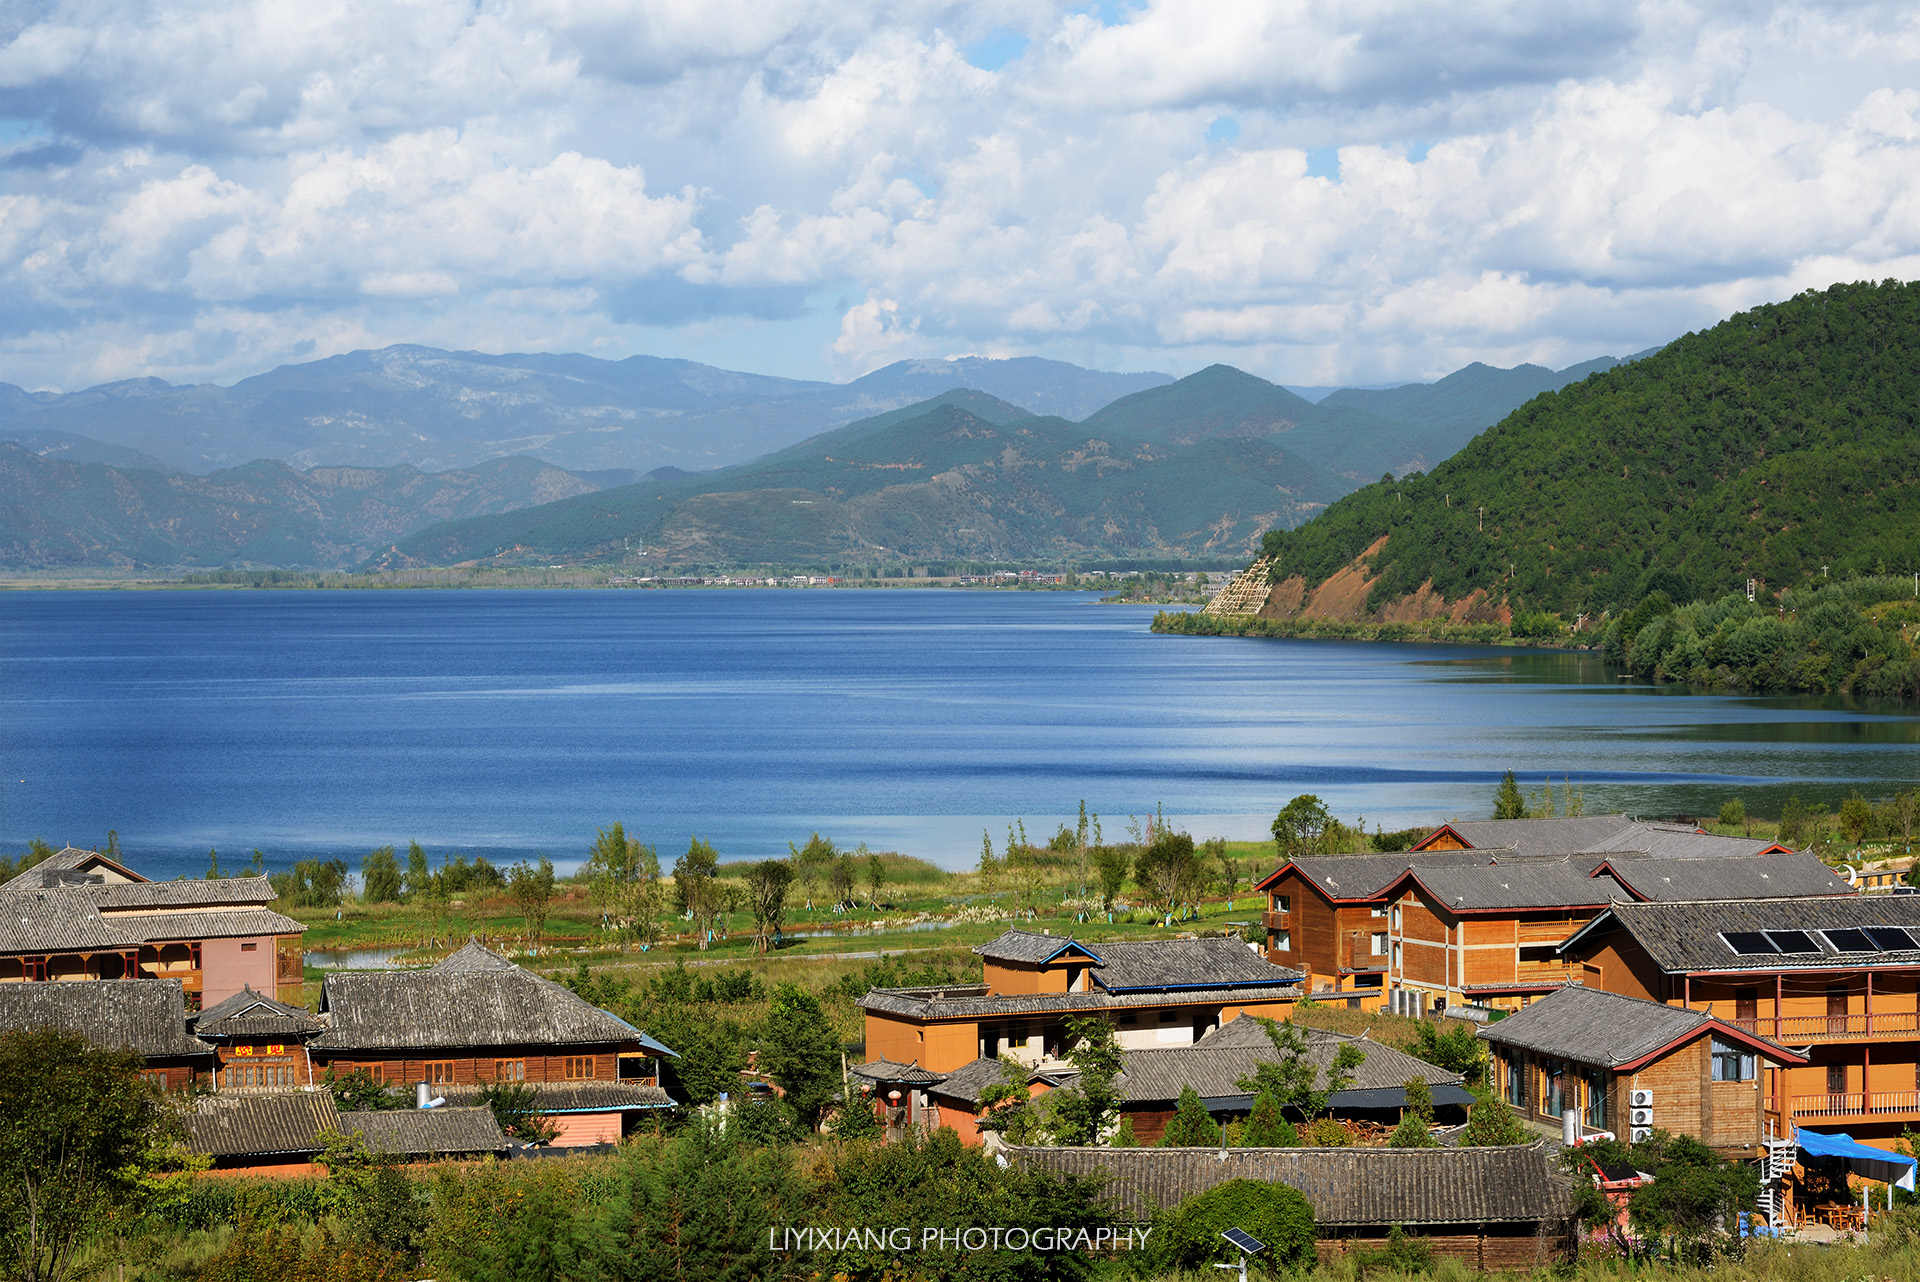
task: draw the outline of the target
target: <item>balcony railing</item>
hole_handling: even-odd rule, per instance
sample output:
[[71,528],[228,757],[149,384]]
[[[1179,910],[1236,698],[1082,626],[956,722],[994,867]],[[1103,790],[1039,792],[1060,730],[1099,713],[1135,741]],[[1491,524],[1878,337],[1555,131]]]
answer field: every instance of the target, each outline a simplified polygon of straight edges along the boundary
[[1290,928],[1288,919],[1291,914],[1275,911],[1265,911],[1262,916],[1262,923],[1264,928],[1270,930],[1285,930]]
[[1854,1116],[1920,1114],[1920,1091],[1896,1091],[1892,1092],[1854,1092],[1793,1096],[1793,1112],[1796,1119],[1850,1117]]
[[1816,1040],[1829,1038],[1884,1037],[1913,1038],[1920,1030],[1920,1014],[1908,1012],[1814,1016],[1735,1018],[1726,1022],[1751,1033],[1787,1042]]
[[1344,937],[1346,965],[1350,970],[1386,969],[1388,959],[1386,955],[1372,952],[1372,937],[1374,932],[1347,932]]

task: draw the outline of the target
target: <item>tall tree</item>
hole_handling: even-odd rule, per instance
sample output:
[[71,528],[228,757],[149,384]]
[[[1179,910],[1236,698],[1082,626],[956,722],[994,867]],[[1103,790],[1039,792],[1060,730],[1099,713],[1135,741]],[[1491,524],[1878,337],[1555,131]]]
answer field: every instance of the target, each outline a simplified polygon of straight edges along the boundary
[[768,859],[751,865],[745,875],[750,910],[755,924],[756,952],[769,952],[783,920],[788,889],[793,879],[793,868],[786,860]]
[[362,865],[362,900],[369,904],[401,901],[402,879],[394,848],[390,845],[374,850],[364,857]]
[[1305,794],[1293,798],[1277,815],[1271,826],[1272,835],[1282,859],[1321,853],[1324,837],[1333,821],[1332,813],[1316,795]]
[[1260,1019],[1277,1054],[1276,1059],[1259,1062],[1254,1073],[1236,1082],[1240,1089],[1256,1096],[1270,1092],[1281,1104],[1298,1109],[1306,1118],[1313,1119],[1325,1113],[1331,1096],[1351,1085],[1354,1071],[1366,1056],[1353,1042],[1343,1040],[1334,1053],[1324,1084],[1320,1080],[1318,1068],[1309,1055],[1308,1037],[1291,1023]]
[[1119,1108],[1120,1094],[1115,1083],[1124,1065],[1112,1024],[1101,1014],[1067,1017],[1067,1034],[1072,1044],[1065,1056],[1079,1074],[1075,1084],[1052,1094],[1052,1126],[1055,1142],[1065,1145],[1097,1144]]
[[583,870],[589,878],[590,892],[624,946],[631,942],[651,944],[659,935],[658,915],[661,905],[659,860],[654,848],[627,837],[621,824],[617,823],[599,831]]
[[879,853],[869,853],[866,860],[866,873],[870,904],[874,910],[878,912],[880,893],[885,884],[885,870],[883,858]]
[[509,893],[525,921],[527,942],[530,950],[537,953],[543,936],[545,922],[549,913],[556,880],[554,867],[550,859],[543,855],[535,866],[523,860],[515,864],[509,871],[507,880]]
[[697,934],[699,949],[706,950],[714,923],[724,908],[723,892],[718,882],[718,857],[714,847],[696,837],[691,839],[688,851],[677,860],[673,870],[675,899],[681,911],[689,916]]
[[796,875],[805,887],[806,909],[814,909],[814,896],[821,877],[836,855],[834,844],[815,831],[804,847],[797,847],[789,841],[790,855]]
[[134,1195],[141,1158],[163,1133],[169,1118],[155,1089],[138,1075],[144,1063],[135,1052],[98,1050],[83,1036],[62,1031],[15,1030],[0,1033],[0,1275],[23,1282],[62,1282],[77,1275],[78,1260],[88,1243],[108,1225],[113,1209]]
[[1504,775],[1495,796],[1492,818],[1498,820],[1527,818],[1528,813],[1525,799],[1513,771],[1508,769]]
[[1089,848],[1089,815],[1084,798],[1079,803],[1074,848],[1076,862],[1077,896],[1085,899],[1088,885],[1087,874],[1087,864]]
[[841,1081],[841,1046],[815,994],[795,985],[783,982],[773,989],[759,1064],[785,1092],[785,1101],[799,1119],[810,1127],[817,1125],[824,1110],[838,1097]]
[[1135,869],[1135,878],[1154,903],[1170,917],[1183,902],[1190,902],[1205,883],[1206,867],[1196,852],[1192,836],[1162,826],[1139,856]]
[[844,911],[854,907],[855,887],[857,883],[857,871],[851,854],[843,852],[835,856],[829,868],[829,878],[837,909]]
[[1169,1121],[1160,1143],[1160,1147],[1213,1147],[1221,1141],[1220,1125],[1215,1123],[1194,1088],[1189,1085],[1183,1087],[1178,1098],[1174,1117]]
[[990,834],[983,828],[983,844],[977,871],[982,892],[990,897],[995,893],[1002,866],[1002,861],[994,855]]
[[417,841],[409,841],[405,882],[406,895],[409,899],[427,892],[431,883],[432,871],[426,853]]
[[1117,848],[1097,844],[1091,852],[1099,886],[1103,909],[1110,912],[1124,885],[1129,869],[1129,862],[1125,853]]

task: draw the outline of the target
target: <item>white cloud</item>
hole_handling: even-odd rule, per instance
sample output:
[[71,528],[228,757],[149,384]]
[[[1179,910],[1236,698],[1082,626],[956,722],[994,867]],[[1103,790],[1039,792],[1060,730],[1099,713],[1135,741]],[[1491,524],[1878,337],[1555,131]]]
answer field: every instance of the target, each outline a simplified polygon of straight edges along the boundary
[[[1182,371],[1218,358],[1291,382],[1433,376],[1472,359],[1561,362],[1648,345],[1742,306],[1836,279],[1906,274],[1920,258],[1920,17],[1909,6],[1468,3],[1440,8],[1410,0],[1149,0],[1107,26],[1077,6],[931,0],[430,0],[304,5],[282,0],[48,0],[0,17],[0,292],[0,380],[77,387],[103,373],[235,378],[269,364],[387,340],[622,353],[677,344],[725,364],[731,351],[778,352],[782,373],[855,373],[899,356],[986,349]],[[1021,56],[984,71],[965,52],[1003,29],[1031,41]],[[1207,139],[1223,115],[1239,132]]]

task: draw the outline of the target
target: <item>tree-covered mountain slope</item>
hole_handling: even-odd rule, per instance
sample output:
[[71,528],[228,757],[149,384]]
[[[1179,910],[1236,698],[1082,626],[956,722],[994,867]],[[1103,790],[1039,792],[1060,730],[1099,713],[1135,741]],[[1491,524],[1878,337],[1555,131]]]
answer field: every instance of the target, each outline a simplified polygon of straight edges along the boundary
[[455,517],[522,507],[587,492],[591,484],[558,468],[527,458],[498,459],[464,470],[424,474],[412,468],[318,468],[302,473],[277,462],[261,461],[203,476],[43,458],[11,442],[0,442],[0,565],[21,569],[124,568],[251,565],[332,568],[356,565],[378,548],[422,526]]
[[1891,282],[1838,286],[1746,312],[1649,355],[1529,402],[1430,472],[1376,483],[1347,496],[1304,527],[1271,531],[1261,549],[1275,587],[1263,612],[1270,617],[1376,618],[1489,617],[1517,608],[1577,616],[1624,609],[1657,590],[1675,601],[1714,598],[1755,578],[1763,591],[1800,586],[1820,577],[1914,572],[1920,561],[1920,285]]
[[880,563],[904,560],[1022,560],[1065,557],[1234,555],[1255,545],[1264,526],[1303,520],[1347,488],[1341,481],[1262,438],[1214,438],[1183,448],[1033,414],[975,392],[955,391],[920,406],[838,430],[759,462],[675,481],[631,485],[512,514],[453,522],[416,533],[376,560],[378,566],[457,563],[481,559],[607,561],[657,568],[688,564]]

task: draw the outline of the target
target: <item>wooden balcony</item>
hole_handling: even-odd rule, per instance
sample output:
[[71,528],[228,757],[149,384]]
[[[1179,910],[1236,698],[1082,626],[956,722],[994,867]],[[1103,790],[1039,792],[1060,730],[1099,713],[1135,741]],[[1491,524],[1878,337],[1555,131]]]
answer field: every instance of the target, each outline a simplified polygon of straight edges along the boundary
[[1913,1039],[1920,1034],[1920,1015],[1909,1011],[1889,1013],[1809,1016],[1738,1018],[1724,1020],[1729,1024],[1760,1036],[1795,1045],[1827,1040],[1878,1039]]
[[1262,926],[1268,930],[1290,930],[1289,920],[1290,914],[1276,911],[1267,911],[1262,914]]
[[1795,1120],[1915,1116],[1920,1114],[1920,1091],[1897,1091],[1893,1092],[1855,1092],[1793,1096],[1793,1112]]

